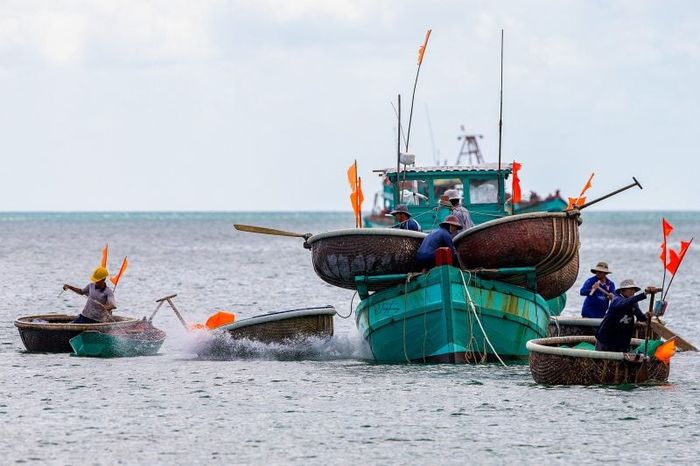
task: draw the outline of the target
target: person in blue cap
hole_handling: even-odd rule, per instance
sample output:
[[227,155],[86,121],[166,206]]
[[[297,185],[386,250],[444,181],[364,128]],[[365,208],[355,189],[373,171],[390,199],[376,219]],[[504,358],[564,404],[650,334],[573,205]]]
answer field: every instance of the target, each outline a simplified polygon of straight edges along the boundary
[[412,216],[405,205],[397,205],[394,210],[389,213],[393,215],[397,223],[393,228],[403,229],[407,230],[416,231],[421,231],[421,226]]
[[600,261],[590,272],[595,275],[586,280],[580,290],[580,294],[585,297],[581,312],[582,317],[589,318],[603,318],[609,306],[610,300],[614,297],[615,285],[607,276],[612,273],[608,267],[608,263]]

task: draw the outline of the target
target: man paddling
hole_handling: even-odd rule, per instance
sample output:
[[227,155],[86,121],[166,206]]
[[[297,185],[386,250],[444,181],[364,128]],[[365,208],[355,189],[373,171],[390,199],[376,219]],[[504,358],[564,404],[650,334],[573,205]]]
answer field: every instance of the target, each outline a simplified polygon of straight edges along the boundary
[[106,284],[106,280],[109,274],[105,267],[97,267],[90,278],[91,283],[86,286],[82,289],[68,284],[63,284],[63,290],[69,290],[81,295],[87,296],[87,301],[84,308],[79,316],[73,323],[94,323],[107,322],[111,320],[112,310],[116,309],[116,305],[113,292]]
[[616,292],[616,296],[612,300],[603,320],[596,333],[596,350],[601,351],[628,352],[635,326],[635,318],[639,321],[646,321],[650,316],[645,315],[639,307],[638,303],[646,298],[646,294],[657,293],[661,289],[653,287],[647,287],[642,294],[635,294],[640,290],[631,279],[623,280]]
[[420,224],[416,220],[412,218],[411,214],[405,205],[397,205],[390,213],[395,219],[398,222],[393,228],[415,231],[421,231]]
[[612,273],[609,269],[607,262],[600,261],[594,268],[590,269],[594,276],[586,280],[580,290],[580,294],[585,297],[581,313],[582,317],[591,318],[603,318],[608,309],[610,300],[614,297],[615,285],[607,276]]
[[437,249],[441,247],[446,247],[451,248],[454,266],[458,264],[458,260],[454,246],[452,242],[452,238],[462,227],[458,220],[455,216],[450,215],[441,223],[439,228],[435,229],[424,238],[416,254],[416,261],[419,267],[430,268],[435,265],[435,257]]

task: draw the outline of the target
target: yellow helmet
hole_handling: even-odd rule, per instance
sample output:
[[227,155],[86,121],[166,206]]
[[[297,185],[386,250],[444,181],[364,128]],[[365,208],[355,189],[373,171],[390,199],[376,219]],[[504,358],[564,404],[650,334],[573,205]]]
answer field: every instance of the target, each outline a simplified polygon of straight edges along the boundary
[[93,272],[91,278],[90,276],[90,280],[94,283],[98,282],[101,280],[106,279],[109,275],[108,270],[104,267],[97,267]]

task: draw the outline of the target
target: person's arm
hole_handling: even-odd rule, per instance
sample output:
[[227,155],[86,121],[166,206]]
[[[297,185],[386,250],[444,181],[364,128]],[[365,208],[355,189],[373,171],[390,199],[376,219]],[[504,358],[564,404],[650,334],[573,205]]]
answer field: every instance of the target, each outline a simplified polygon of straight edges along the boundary
[[110,311],[117,308],[115,298],[113,293],[110,289],[107,294],[107,300],[105,305],[103,306],[105,310]]
[[88,293],[83,289],[67,284],[63,284],[63,289],[64,291],[68,290],[76,293],[80,295],[85,295]]
[[609,311],[613,313],[624,309],[626,306],[633,305],[647,298],[645,293],[641,293],[628,298],[618,297],[614,299],[610,305]]
[[591,291],[593,283],[598,281],[596,277],[591,277],[585,281],[581,289],[580,290],[580,295],[583,296],[588,296]]
[[635,305],[635,315],[638,321],[646,322],[647,321],[647,317],[641,310],[638,305]]

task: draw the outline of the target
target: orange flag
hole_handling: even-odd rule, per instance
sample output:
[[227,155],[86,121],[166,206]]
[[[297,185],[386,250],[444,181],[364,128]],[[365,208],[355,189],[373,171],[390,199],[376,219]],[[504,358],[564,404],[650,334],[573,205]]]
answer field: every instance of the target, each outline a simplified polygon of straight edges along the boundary
[[123,273],[124,273],[128,266],[128,261],[126,256],[123,260],[122,264],[118,273],[110,278],[110,280],[115,287],[116,287]]
[[675,341],[676,340],[672,339],[667,341],[658,347],[657,348],[654,355],[655,358],[667,364],[669,363],[670,359],[674,356],[676,351],[676,346]]
[[432,29],[428,29],[425,36],[424,43],[419,47],[418,54],[418,58],[417,63],[419,67],[422,64],[423,58],[427,47],[428,41],[432,31]]
[[356,190],[357,180],[357,163],[356,161],[348,168],[347,173],[348,180],[350,187],[351,191],[355,191]]
[[364,197],[361,186],[361,178],[359,178],[358,181],[357,189],[352,192],[350,196],[351,205],[352,205],[355,216],[356,222],[356,227],[361,227],[361,207],[364,200]]
[[106,244],[103,249],[101,259],[100,266],[105,268],[107,267],[108,251],[108,244]]
[[521,191],[519,175],[518,173],[521,168],[521,164],[513,161],[512,168],[513,177],[512,184],[512,205],[516,204],[522,201],[522,195]]
[[209,317],[204,326],[208,329],[214,329],[222,326],[228,324],[235,322],[236,318],[235,313],[229,313],[225,311],[218,311],[218,312]]
[[568,204],[566,210],[570,210],[576,207],[580,207],[585,204],[586,198],[584,195],[586,191],[592,187],[591,181],[596,173],[591,173],[589,178],[577,198],[573,198],[569,197],[568,200]]

